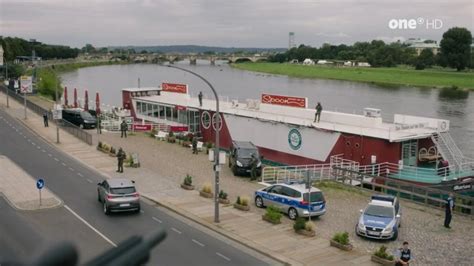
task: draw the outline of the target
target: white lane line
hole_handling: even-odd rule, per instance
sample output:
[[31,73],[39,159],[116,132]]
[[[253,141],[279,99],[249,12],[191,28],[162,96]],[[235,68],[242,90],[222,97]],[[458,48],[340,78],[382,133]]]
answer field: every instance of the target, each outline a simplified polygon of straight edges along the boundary
[[34,146],[36,146],[35,142],[32,141],[31,144]]
[[143,215],[144,211],[144,210],[140,210],[140,211]]
[[26,135],[24,135],[22,136],[26,139],[27,138]]
[[84,177],[81,173],[77,173],[77,175],[81,176],[79,177]]
[[173,227],[171,229],[175,232],[179,234],[182,234],[182,232]]
[[89,179],[85,179],[88,181],[86,182],[93,183],[93,181]]
[[[153,217],[151,218],[159,223],[161,223],[163,222],[159,219],[155,217]],[[175,230],[177,229],[171,228]]]
[[74,171],[74,169],[70,167],[69,168],[70,171]]
[[225,256],[218,252],[216,252],[217,255],[223,258],[228,261],[231,261],[231,259]]
[[66,166],[66,163],[62,162],[61,164],[64,166]]
[[20,131],[19,134],[22,135],[24,134]]
[[52,157],[52,154],[49,153],[48,156],[51,157]]
[[59,159],[58,158],[54,158],[55,161],[59,162]]
[[38,144],[37,149],[41,149],[41,148]]
[[47,151],[43,149],[42,148],[42,152],[45,153]]
[[193,242],[198,245],[202,247],[206,246],[205,245],[198,241],[194,239],[192,239],[192,243]]
[[63,206],[81,221],[105,240],[114,247],[117,247],[117,245],[108,238],[95,228],[91,225],[85,220],[75,212],[66,205]]

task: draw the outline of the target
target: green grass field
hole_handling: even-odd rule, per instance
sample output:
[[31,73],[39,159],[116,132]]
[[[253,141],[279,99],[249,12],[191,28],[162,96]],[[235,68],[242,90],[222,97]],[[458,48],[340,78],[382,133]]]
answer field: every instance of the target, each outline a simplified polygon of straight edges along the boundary
[[231,65],[239,69],[274,74],[287,75],[291,77],[308,78],[333,79],[384,84],[402,85],[426,87],[445,87],[454,85],[463,88],[474,90],[474,72],[458,72],[439,69],[417,70],[406,68],[357,68],[341,67],[319,66],[307,66],[290,64],[268,63],[240,63]]

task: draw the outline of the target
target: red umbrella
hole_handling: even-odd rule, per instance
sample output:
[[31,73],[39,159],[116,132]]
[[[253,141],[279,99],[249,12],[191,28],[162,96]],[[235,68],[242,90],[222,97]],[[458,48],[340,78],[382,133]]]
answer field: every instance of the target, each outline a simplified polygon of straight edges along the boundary
[[99,94],[100,93],[96,92],[96,112],[98,116],[100,113],[100,101]]
[[85,90],[85,94],[84,105],[84,110],[87,111],[88,111],[88,102],[89,104],[88,92],[89,91]]
[[63,94],[64,100],[64,105],[67,106],[68,106],[68,100],[67,87],[64,87],[64,96]]
[[77,108],[78,107],[77,100],[77,90],[78,89],[74,88],[74,108]]

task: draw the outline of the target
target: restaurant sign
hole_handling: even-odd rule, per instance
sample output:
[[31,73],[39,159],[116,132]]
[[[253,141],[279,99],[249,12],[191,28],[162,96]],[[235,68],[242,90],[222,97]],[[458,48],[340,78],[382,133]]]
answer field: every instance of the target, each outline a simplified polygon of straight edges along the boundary
[[278,105],[293,107],[303,108],[307,108],[307,99],[308,98],[277,95],[267,94],[262,94],[261,99],[261,103],[267,104]]
[[162,88],[162,91],[170,92],[187,94],[188,92],[188,85],[186,84],[182,84],[166,83],[162,83],[161,90]]

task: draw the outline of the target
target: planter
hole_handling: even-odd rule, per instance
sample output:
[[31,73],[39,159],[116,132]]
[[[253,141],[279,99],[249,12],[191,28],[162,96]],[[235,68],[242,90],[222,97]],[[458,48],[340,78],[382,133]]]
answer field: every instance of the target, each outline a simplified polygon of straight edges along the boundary
[[201,191],[199,191],[200,195],[201,196],[205,198],[213,198],[213,193],[209,193]]
[[345,251],[349,251],[353,249],[353,248],[352,244],[350,244],[344,245],[337,242],[331,239],[330,242],[330,246],[332,246],[340,249]]
[[379,257],[374,255],[371,255],[371,261],[378,263],[382,265],[385,265],[390,266],[395,265],[395,261],[393,259],[392,261],[385,259]]
[[314,231],[308,231],[304,229],[302,229],[297,231],[296,232],[296,233],[302,235],[310,237],[314,237],[316,234],[316,232]]
[[182,188],[186,190],[194,190],[194,186],[192,185],[187,185],[183,183],[182,185],[181,183],[181,188]]
[[230,204],[230,200],[229,199],[225,199],[219,198],[219,203],[224,204]]
[[248,211],[250,210],[250,206],[242,205],[235,203],[233,204],[234,208],[244,211]]
[[183,143],[182,141],[182,146],[186,148],[190,148],[189,147],[191,144],[192,143],[188,141],[184,141]]
[[281,222],[280,220],[276,221],[272,220],[265,215],[262,215],[262,220],[266,221],[273,224],[280,224]]
[[109,153],[109,156],[112,157],[117,157],[116,154],[112,153]]

